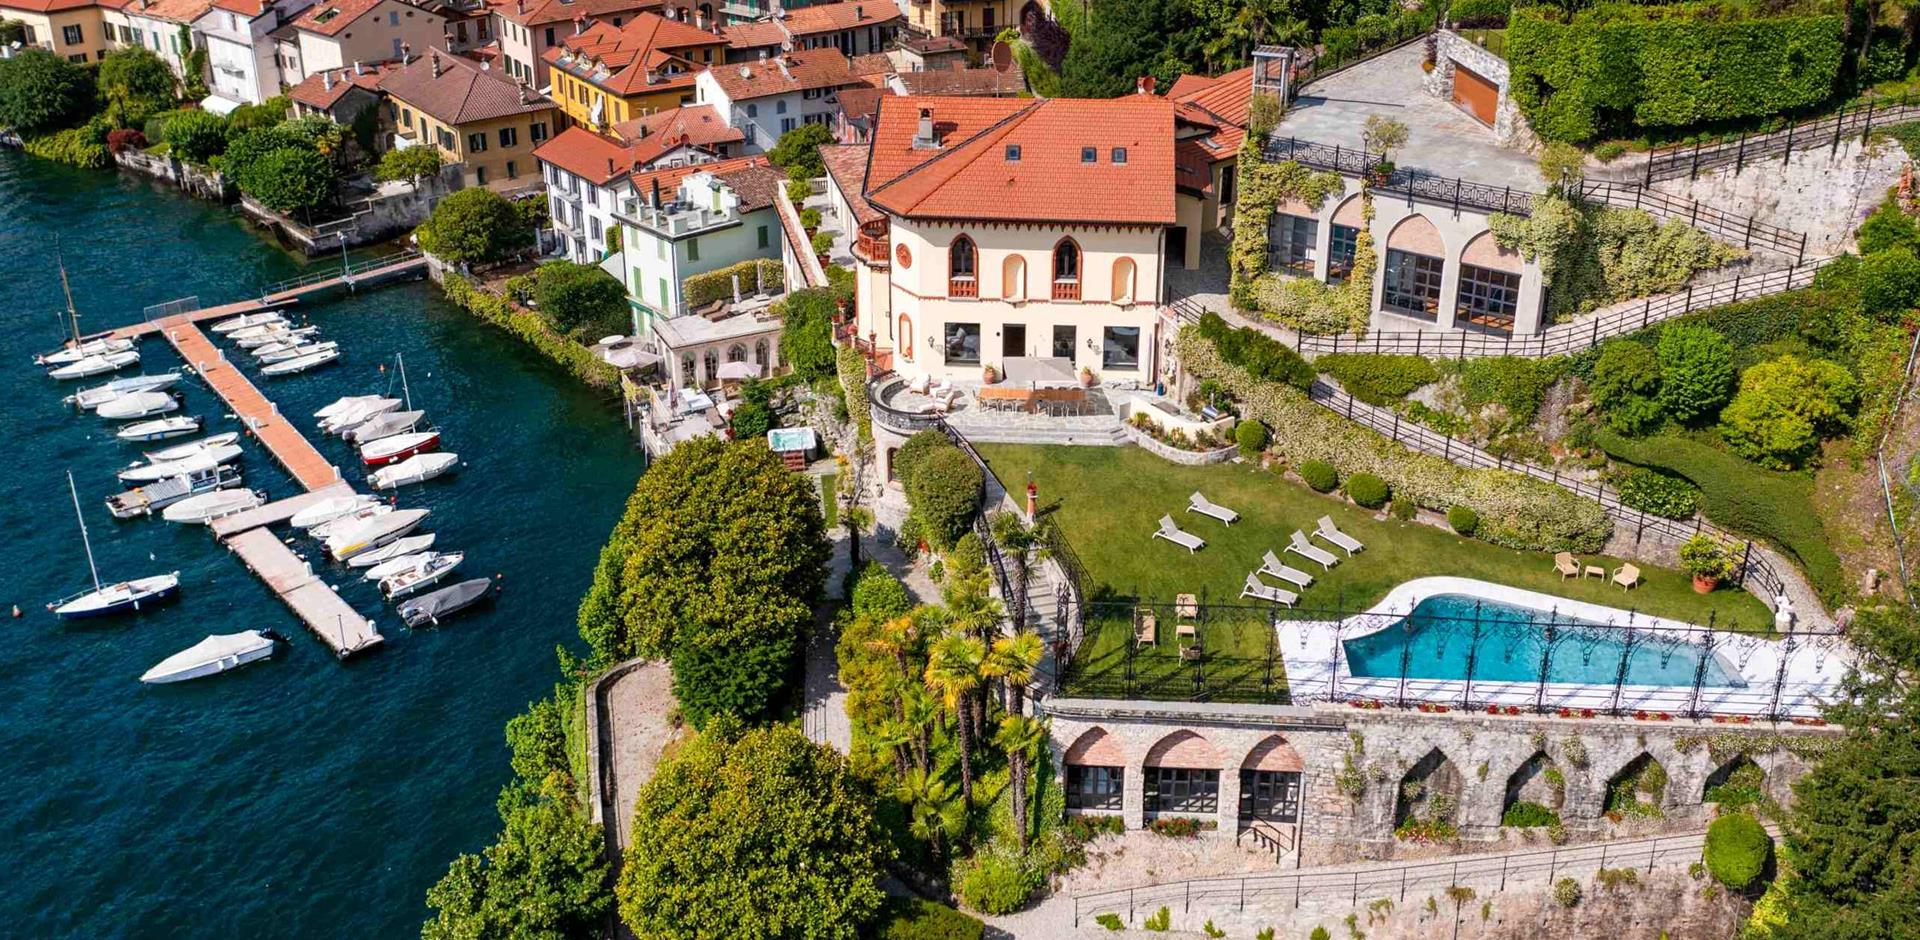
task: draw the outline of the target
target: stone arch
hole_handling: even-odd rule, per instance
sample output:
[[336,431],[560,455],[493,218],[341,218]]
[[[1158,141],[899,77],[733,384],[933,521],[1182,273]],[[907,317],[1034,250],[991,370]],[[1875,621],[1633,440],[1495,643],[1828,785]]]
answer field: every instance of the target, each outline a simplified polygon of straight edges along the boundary
[[1457,766],[1436,746],[1414,763],[1400,779],[1396,798],[1394,822],[1397,830],[1403,832],[1421,829],[1427,837],[1445,837],[1447,829],[1452,828],[1459,809],[1464,779]]
[[1010,253],[1003,259],[1002,268],[1003,300],[1018,302],[1027,300],[1027,277],[1024,257],[1018,253]]
[[726,357],[728,363],[737,363],[746,362],[748,357],[746,344],[737,342],[732,344],[727,348]]
[[1461,253],[1460,260],[1463,264],[1518,275],[1523,273],[1523,260],[1520,252],[1500,246],[1491,231],[1485,231],[1471,238]]
[[1363,198],[1360,194],[1355,194],[1342,201],[1336,209],[1331,219],[1332,224],[1341,225],[1358,229],[1365,227]]
[[1212,743],[1197,733],[1189,730],[1179,730],[1164,736],[1149,749],[1143,762],[1144,766],[1152,767],[1159,766],[1219,769],[1224,763],[1222,756]]
[[1087,730],[1077,737],[1064,753],[1063,764],[1126,766],[1127,761],[1125,751],[1120,739],[1103,728],[1095,727]]
[[1702,791],[1702,801],[1716,803],[1723,811],[1750,806],[1766,798],[1767,774],[1750,756],[1742,754],[1733,757],[1707,776]]
[[1113,303],[1130,305],[1136,301],[1137,266],[1132,258],[1123,256],[1115,260],[1112,273],[1112,291],[1110,295]]
[[913,322],[907,314],[900,314],[898,321],[898,332],[897,347],[901,352],[904,358],[910,360],[914,358],[913,335]]
[[1389,233],[1386,245],[1390,249],[1444,259],[1451,256],[1437,227],[1423,215],[1415,213],[1399,221]]
[[1304,761],[1296,749],[1280,734],[1271,734],[1254,745],[1248,752],[1241,765],[1242,769],[1301,773],[1304,767]]
[[1646,751],[1642,751],[1608,779],[1602,809],[1611,816],[1660,817],[1664,815],[1669,779],[1666,769],[1663,764]]
[[1503,826],[1508,813],[1517,803],[1537,804],[1557,814],[1565,806],[1566,777],[1544,750],[1534,752],[1507,777],[1502,807]]

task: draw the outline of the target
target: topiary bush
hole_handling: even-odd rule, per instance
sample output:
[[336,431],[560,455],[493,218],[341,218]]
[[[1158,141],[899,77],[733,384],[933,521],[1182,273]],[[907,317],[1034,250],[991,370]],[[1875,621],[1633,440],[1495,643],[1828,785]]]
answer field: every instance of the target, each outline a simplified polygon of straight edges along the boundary
[[1465,536],[1473,536],[1479,528],[1479,516],[1472,508],[1457,504],[1447,508],[1446,517],[1450,528],[1458,534]]
[[1743,812],[1719,816],[1708,827],[1704,851],[1704,860],[1708,870],[1716,880],[1732,890],[1741,891],[1752,885],[1764,872],[1771,857],[1772,839],[1758,821]]
[[1369,473],[1357,473],[1349,476],[1345,482],[1345,491],[1349,498],[1359,506],[1369,509],[1377,509],[1386,504],[1390,495],[1388,485],[1377,476]]
[[1270,438],[1269,432],[1264,425],[1257,421],[1241,421],[1234,430],[1235,442],[1240,454],[1249,459],[1257,459],[1266,447]]
[[1622,503],[1630,507],[1670,519],[1690,519],[1698,512],[1701,494],[1699,488],[1684,478],[1644,468],[1635,467],[1626,473],[1617,486]]
[[932,450],[914,469],[906,487],[910,509],[926,528],[927,539],[937,550],[949,547],[966,531],[978,506],[984,481],[980,467],[960,449],[950,444],[944,448]]
[[964,862],[956,880],[958,896],[968,907],[989,915],[1008,914],[1022,907],[1040,885],[1041,879],[1018,855],[995,848],[991,848],[976,854],[971,860]]
[[1302,463],[1297,467],[1297,471],[1304,482],[1317,492],[1324,493],[1330,492],[1338,486],[1339,480],[1337,472],[1331,464],[1317,460],[1310,460]]

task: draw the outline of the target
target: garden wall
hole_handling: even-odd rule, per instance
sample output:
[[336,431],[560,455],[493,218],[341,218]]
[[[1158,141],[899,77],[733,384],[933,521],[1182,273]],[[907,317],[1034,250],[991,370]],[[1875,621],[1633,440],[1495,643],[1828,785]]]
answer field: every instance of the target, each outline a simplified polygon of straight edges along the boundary
[[1837,149],[1822,147],[1794,152],[1788,160],[1774,158],[1747,163],[1736,172],[1732,166],[1702,172],[1696,177],[1656,181],[1651,188],[1808,235],[1806,257],[1830,257],[1853,247],[1853,229],[1898,181],[1908,156],[1896,142],[1876,139],[1863,145],[1856,134],[1841,142]]
[[1538,139],[1512,95],[1510,87],[1510,67],[1506,60],[1449,29],[1436,31],[1436,66],[1423,80],[1427,93],[1447,101],[1452,101],[1456,64],[1494,83],[1499,91],[1493,130],[1495,142],[1502,147],[1529,150],[1538,144]]
[[129,149],[113,156],[114,162],[124,170],[152,177],[174,185],[196,197],[222,203],[227,201],[229,189],[221,173],[197,167],[173,157],[152,155],[141,151]]
[[1236,447],[1230,446],[1208,451],[1195,451],[1176,448],[1158,441],[1131,425],[1123,422],[1121,428],[1124,437],[1130,442],[1162,458],[1174,463],[1194,466],[1218,464],[1231,459],[1237,451]]

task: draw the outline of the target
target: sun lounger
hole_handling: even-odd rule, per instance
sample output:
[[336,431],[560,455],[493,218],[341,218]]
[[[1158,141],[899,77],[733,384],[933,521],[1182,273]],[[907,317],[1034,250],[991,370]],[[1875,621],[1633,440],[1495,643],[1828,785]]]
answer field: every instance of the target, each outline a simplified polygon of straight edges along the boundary
[[1318,528],[1315,533],[1327,541],[1344,550],[1351,556],[1357,552],[1364,549],[1363,543],[1339,530],[1330,516],[1322,516],[1317,521]]
[[1310,574],[1288,566],[1270,550],[1265,553],[1263,560],[1264,564],[1257,574],[1271,576],[1304,589],[1311,585],[1314,579]]
[[1211,502],[1203,495],[1197,491],[1190,495],[1188,512],[1197,512],[1217,519],[1229,525],[1239,519],[1239,514],[1235,511]]
[[1295,530],[1285,551],[1292,552],[1322,565],[1324,570],[1328,570],[1339,562],[1339,558],[1330,552],[1312,544],[1301,530]]
[[1298,596],[1291,592],[1263,584],[1256,574],[1248,574],[1241,597],[1268,601],[1291,608],[1298,601]]
[[1637,567],[1631,564],[1622,564],[1614,573],[1611,579],[1612,583],[1619,585],[1625,590],[1629,590],[1639,583],[1641,572]]
[[1560,552],[1555,555],[1555,569],[1561,576],[1563,581],[1569,577],[1581,575],[1582,571],[1581,566],[1570,552]]
[[1179,529],[1170,516],[1163,516],[1159,522],[1159,528],[1152,537],[1165,539],[1179,546],[1188,548],[1190,553],[1196,552],[1206,544],[1203,539]]
[[1136,619],[1135,635],[1136,648],[1146,645],[1157,645],[1157,617],[1150,611],[1136,612]]

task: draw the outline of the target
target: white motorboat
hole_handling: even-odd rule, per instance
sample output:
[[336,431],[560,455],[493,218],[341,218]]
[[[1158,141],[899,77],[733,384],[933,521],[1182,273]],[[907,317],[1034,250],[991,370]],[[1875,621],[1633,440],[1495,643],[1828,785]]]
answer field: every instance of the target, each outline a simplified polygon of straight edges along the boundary
[[375,565],[363,574],[363,579],[371,581],[380,581],[419,567],[440,554],[432,551],[422,551],[394,557]]
[[379,586],[388,599],[398,599],[418,592],[446,578],[464,560],[464,552],[454,552],[442,554],[433,553],[418,565],[382,579]]
[[327,539],[327,550],[337,560],[346,560],[357,554],[378,547],[403,536],[419,525],[430,513],[425,509],[408,509],[391,512],[330,535]]
[[51,366],[69,364],[91,356],[103,355],[133,349],[135,344],[134,340],[127,338],[100,338],[81,342],[71,342],[57,351],[35,356],[36,364]]
[[356,443],[364,443],[412,430],[424,416],[425,412],[421,410],[391,412],[375,416],[359,424],[345,429],[341,435],[344,440]]
[[49,377],[61,381],[89,377],[115,371],[137,363],[141,360],[138,350],[131,349],[122,351],[86,357],[72,363],[55,368],[48,373]]
[[437,536],[435,532],[401,538],[379,548],[356,554],[347,563],[352,567],[377,567],[387,562],[421,552],[433,545]]
[[309,527],[307,531],[310,536],[323,541],[335,533],[349,530],[376,517],[391,514],[395,510],[392,505],[384,503],[375,503],[335,517]]
[[207,448],[200,453],[176,460],[156,461],[135,465],[121,471],[117,475],[121,481],[129,483],[143,483],[163,479],[204,466],[217,465],[230,462],[241,455],[241,447],[230,444]]
[[91,550],[89,538],[73,481],[69,470],[69,486],[93,581],[93,588],[46,605],[60,619],[81,619],[139,610],[161,603],[177,594],[179,584],[178,571],[165,574],[105,585],[101,583]]
[[288,342],[301,342],[309,339],[320,331],[315,325],[295,328],[279,328],[269,329],[261,333],[235,339],[236,344],[243,349],[251,350],[270,345]]
[[345,396],[338,399],[315,412],[313,417],[324,422],[326,420],[357,404],[379,400],[383,396],[371,395]]
[[398,462],[417,454],[437,449],[441,433],[436,429],[431,430],[410,432],[387,437],[361,445],[358,450],[365,465],[377,467]]
[[370,419],[375,416],[393,411],[402,405],[401,399],[376,397],[361,400],[329,416],[321,421],[320,428],[325,433],[338,434]]
[[68,398],[69,402],[84,410],[89,410],[124,394],[147,391],[163,391],[175,385],[181,378],[181,372],[169,372],[149,375],[140,375],[112,380],[104,384],[83,389]]
[[193,646],[167,657],[145,672],[140,678],[142,683],[159,684],[183,681],[217,674],[273,655],[278,636],[271,631],[250,630],[233,634],[211,635]]
[[165,508],[161,516],[168,521],[186,524],[209,524],[214,520],[258,507],[266,501],[263,493],[242,489],[214,491],[186,498]]
[[278,362],[263,367],[262,374],[271,377],[275,377],[300,373],[333,362],[341,355],[336,347]]
[[146,451],[144,455],[151,461],[156,463],[186,459],[218,448],[233,445],[238,441],[239,432],[222,432],[197,441],[175,445],[158,450]]
[[117,430],[115,435],[119,440],[142,442],[157,441],[197,433],[201,428],[201,418],[186,416],[174,416],[153,420],[140,422],[124,426]]
[[112,420],[126,420],[151,417],[178,410],[182,403],[177,392],[146,391],[123,395],[101,405],[94,412],[102,418]]
[[341,516],[375,505],[378,499],[369,495],[355,494],[329,497],[308,505],[294,514],[289,521],[294,528],[307,529]]
[[422,453],[380,468],[368,477],[369,485],[376,489],[392,489],[433,479],[449,472],[457,466],[459,459],[457,454],[449,452]]
[[493,585],[488,578],[475,578],[404,601],[398,605],[397,612],[407,626],[416,627],[426,624],[438,625],[451,616],[490,597]]
[[272,323],[285,322],[285,315],[275,309],[248,314],[222,321],[211,326],[211,330],[215,333],[225,335],[246,329]]
[[306,345],[294,345],[258,356],[258,361],[263,365],[275,364],[308,355],[338,349],[338,342],[328,341]]
[[221,466],[205,468],[135,488],[107,497],[105,503],[115,518],[124,519],[150,514],[189,497],[216,490],[239,485],[242,481],[239,472],[232,467]]

